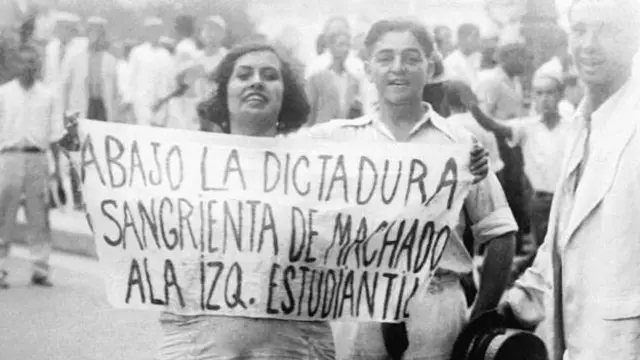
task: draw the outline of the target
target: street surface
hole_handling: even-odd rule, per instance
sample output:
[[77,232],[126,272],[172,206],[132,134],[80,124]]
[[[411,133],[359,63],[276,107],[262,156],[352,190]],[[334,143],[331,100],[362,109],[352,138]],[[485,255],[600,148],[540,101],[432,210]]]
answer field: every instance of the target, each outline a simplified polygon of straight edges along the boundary
[[107,303],[102,279],[99,274],[99,264],[94,260],[55,252],[52,261],[53,270],[51,278],[55,286],[47,289],[35,288],[28,285],[30,278],[29,265],[26,260],[28,253],[25,248],[14,247],[8,265],[10,272],[9,282],[13,286],[8,290],[0,290],[0,360],[152,360],[162,335],[157,320],[157,313],[116,310]]

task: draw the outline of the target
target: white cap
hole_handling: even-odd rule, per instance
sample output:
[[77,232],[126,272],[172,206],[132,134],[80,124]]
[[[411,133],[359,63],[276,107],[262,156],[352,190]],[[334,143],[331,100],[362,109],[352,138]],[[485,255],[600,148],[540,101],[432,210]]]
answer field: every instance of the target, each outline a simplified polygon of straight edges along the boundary
[[163,24],[163,22],[160,18],[156,17],[147,17],[144,21],[144,25],[145,27],[156,26],[162,26]]
[[207,21],[218,26],[222,29],[225,30],[227,29],[227,25],[224,19],[220,16],[211,16],[207,19]]

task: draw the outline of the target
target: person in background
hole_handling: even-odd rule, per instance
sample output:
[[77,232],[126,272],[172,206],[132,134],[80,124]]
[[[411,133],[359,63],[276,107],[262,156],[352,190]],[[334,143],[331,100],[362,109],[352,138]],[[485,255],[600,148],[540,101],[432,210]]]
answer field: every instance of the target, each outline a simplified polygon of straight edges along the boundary
[[202,52],[198,48],[195,38],[196,25],[194,17],[187,15],[181,15],[176,18],[174,28],[178,38],[178,43],[175,48],[174,57],[175,74],[174,87],[174,91],[164,100],[169,109],[169,117],[166,124],[167,127],[180,129],[195,130],[199,130],[199,121],[196,110],[197,104],[201,99],[195,84],[198,79],[204,77],[204,67],[201,63]]
[[478,26],[467,23],[460,26],[457,33],[457,48],[445,58],[444,63],[445,71],[449,80],[458,80],[462,81],[468,85],[473,89],[477,86],[478,74],[481,65],[480,42],[480,30]]
[[115,121],[120,105],[120,101],[118,91],[117,62],[115,58],[108,50],[110,45],[107,33],[108,20],[98,17],[90,17],[87,21],[87,36],[89,40],[89,45],[87,49],[74,55],[63,69],[63,94],[67,102],[64,113],[79,113],[81,118],[103,121]]
[[[351,28],[347,19],[343,17],[332,17],[326,22],[324,30],[322,34],[322,39],[320,48],[322,52],[321,54],[310,62],[305,70],[305,79],[308,79],[315,74],[320,71],[328,69],[332,65],[333,61],[328,44],[328,40],[333,34],[342,33],[347,33],[351,35]],[[346,69],[352,74],[353,74],[360,78],[364,78],[364,66],[363,62],[359,60],[352,50],[350,51],[345,62]]]
[[[568,36],[563,30],[558,29],[555,33],[554,53],[553,57],[548,61],[539,67],[534,74],[534,78],[544,76],[558,78],[562,79],[567,77],[569,88],[565,87],[565,93],[570,97],[574,97],[579,94],[578,89],[569,78],[577,78],[576,71],[568,51]],[[571,117],[575,111],[578,102],[572,101],[567,98],[562,98],[559,104],[559,110],[563,117]],[[536,107],[532,107],[532,115],[536,114]]]
[[42,72],[44,84],[48,86],[56,98],[56,116],[63,118],[67,99],[63,98],[63,69],[65,65],[74,55],[77,51],[79,39],[79,25],[80,19],[76,14],[62,12],[57,15],[55,30],[55,38],[48,43],[45,50],[44,67]]
[[[129,38],[122,43],[122,50],[121,55],[118,59],[117,78],[118,76],[118,92],[120,100],[126,99],[130,98],[129,79],[131,77],[130,68],[131,51],[136,45],[134,41]],[[133,112],[122,105],[119,109],[119,114],[116,120],[122,122],[130,124],[135,123],[135,118]]]
[[124,99],[124,103],[134,110],[137,125],[145,125],[164,126],[168,117],[168,108],[164,106],[156,112],[154,108],[161,99],[169,94],[174,90],[175,80],[175,68],[171,53],[165,48],[160,45],[160,38],[163,32],[163,22],[158,18],[149,17],[144,21],[145,33],[145,38],[143,43],[132,49],[130,63],[129,98]]
[[[215,78],[214,74],[223,58],[228,54],[228,50],[223,46],[226,36],[227,26],[225,20],[219,16],[211,16],[204,21],[201,37],[204,47],[202,51],[201,62],[204,67],[204,76],[197,80],[195,85],[197,94],[200,99],[208,98],[216,90],[216,85],[213,79]],[[205,131],[217,131],[214,124],[209,121],[205,121],[200,118],[200,130]]]
[[502,170],[505,164],[501,160],[497,141],[495,135],[491,132],[485,129],[474,117],[471,111],[471,104],[477,103],[477,99],[470,86],[464,82],[459,80],[451,80],[445,86],[445,91],[444,106],[448,108],[450,115],[446,120],[462,126],[470,132],[482,145],[489,152],[490,168],[494,173],[499,174]]
[[[224,133],[254,137],[272,137],[293,132],[304,125],[309,109],[302,84],[283,57],[279,56],[274,47],[264,44],[245,44],[234,48],[223,59],[214,78],[220,89],[198,107],[203,120],[214,122]],[[208,359],[227,360],[235,359],[264,360],[297,359],[302,360],[334,360],[334,347],[330,325],[323,321],[292,321],[273,319],[215,316],[185,316],[164,312],[159,319],[165,336],[159,351],[158,360]]]
[[[80,35],[80,19],[77,15],[66,12],[60,12],[56,14],[55,37],[46,45],[44,57],[43,78],[44,83],[49,89],[54,99],[54,116],[62,122],[69,102],[65,86],[65,72],[69,67],[69,62],[75,55],[88,47],[88,41]],[[63,184],[65,189],[66,197],[75,209],[80,209],[82,204],[80,179],[73,170],[68,160],[60,157],[58,152],[52,149],[51,158],[58,168],[63,170],[65,175]]]
[[338,33],[332,35],[327,39],[330,52],[333,58],[332,66],[328,69],[317,72],[307,82],[306,87],[307,95],[311,108],[307,124],[309,126],[320,124],[338,118],[354,118],[362,115],[362,105],[359,100],[360,92],[360,80],[346,69],[345,62],[351,48],[350,37],[349,33]]
[[195,60],[199,58],[201,54],[195,39],[196,31],[195,17],[188,15],[180,15],[175,19],[174,30],[177,37],[177,44],[175,47],[175,58],[177,67],[183,66],[185,62]]
[[529,204],[530,212],[531,229],[538,247],[542,244],[546,235],[553,196],[561,174],[561,168],[567,142],[573,129],[570,119],[563,116],[560,111],[559,104],[563,96],[563,85],[561,76],[555,77],[550,74],[537,74],[532,83],[536,115],[504,123],[499,122],[476,112],[478,120],[484,126],[508,141],[508,145],[521,147],[524,161],[524,170],[532,188]]
[[560,177],[555,190],[547,238],[537,252],[534,263],[507,293],[501,307],[505,312],[508,308],[524,324],[535,326],[546,341],[550,360],[602,360],[606,359],[633,360],[640,358],[640,261],[640,221],[640,163],[638,155],[640,151],[640,104],[638,100],[640,81],[632,76],[633,58],[640,48],[640,29],[637,24],[640,13],[640,4],[635,0],[576,0],[568,10],[570,33],[570,48],[579,74],[586,87],[585,97],[572,120],[575,126],[569,139]]
[[447,26],[443,25],[439,25],[435,27],[433,32],[434,34],[436,44],[439,51],[442,55],[444,59],[454,50],[454,46],[452,37],[452,33],[451,29]]
[[207,74],[212,74],[222,60],[229,51],[222,45],[226,38],[227,26],[225,20],[219,16],[211,16],[204,22],[201,36],[204,46],[201,60]]
[[496,58],[499,40],[497,36],[484,37],[486,38],[481,39],[481,64],[479,76],[483,73],[494,68],[498,65]]
[[[65,130],[62,117],[58,117],[54,112],[54,99],[50,91],[39,79],[41,64],[38,51],[33,46],[23,45],[18,50],[19,77],[0,87],[0,174],[0,212],[0,289],[8,289],[7,272],[4,263],[9,254],[10,243],[13,239],[17,213],[24,194],[27,222],[27,233],[26,237],[31,249],[32,272],[31,285],[52,287],[49,277],[49,258],[51,251],[51,240],[46,189],[49,175],[48,157],[45,152],[64,136]],[[56,162],[54,176],[59,179],[59,170]]]
[[[467,130],[456,124],[447,121],[436,113],[429,104],[422,102],[423,89],[434,71],[431,59],[436,47],[428,30],[420,24],[404,20],[380,20],[371,27],[365,41],[369,53],[367,74],[378,90],[379,105],[376,111],[357,119],[332,121],[307,129],[310,138],[336,141],[370,143],[371,147],[382,142],[404,142],[437,145],[457,145],[473,149],[473,139]],[[431,284],[416,294],[408,308],[410,315],[403,333],[401,324],[358,323],[346,322],[333,325],[338,360],[388,360],[390,355],[407,360],[424,359],[449,360],[454,343],[468,320],[469,310],[459,276],[472,272],[472,263],[456,227],[446,246],[439,268]],[[473,185],[464,203],[470,215],[478,241],[487,244],[488,249],[478,297],[470,313],[474,317],[496,306],[506,285],[513,255],[513,234],[517,228],[495,175],[489,172],[486,158],[482,157],[484,170]],[[472,155],[471,172],[476,176],[474,159]],[[460,227],[464,228],[465,224],[461,213]],[[397,349],[408,342],[408,347]]]
[[[507,121],[524,117],[526,113],[524,106],[523,92],[519,77],[524,74],[527,65],[531,60],[530,54],[523,44],[509,44],[499,49],[498,58],[499,65],[480,76],[476,91],[479,101],[481,110],[488,116],[499,121]],[[501,158],[504,163],[504,169],[500,179],[510,206],[520,230],[518,234],[518,251],[522,252],[524,235],[529,233],[529,226],[527,198],[527,184],[524,169],[522,152],[519,147],[513,148],[508,145],[507,139],[497,135]]]

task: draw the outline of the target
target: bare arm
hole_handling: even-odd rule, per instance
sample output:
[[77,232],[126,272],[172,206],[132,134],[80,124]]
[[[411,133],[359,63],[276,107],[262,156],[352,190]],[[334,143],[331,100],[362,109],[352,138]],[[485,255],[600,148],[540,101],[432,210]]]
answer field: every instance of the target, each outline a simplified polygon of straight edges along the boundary
[[497,307],[506,288],[511,270],[515,251],[515,238],[512,232],[496,238],[489,242],[487,248],[481,275],[479,292],[471,313],[471,319]]
[[507,125],[502,124],[484,113],[477,105],[475,105],[470,107],[470,110],[473,116],[480,125],[487,130],[492,132],[499,136],[509,138],[513,136],[512,128]]

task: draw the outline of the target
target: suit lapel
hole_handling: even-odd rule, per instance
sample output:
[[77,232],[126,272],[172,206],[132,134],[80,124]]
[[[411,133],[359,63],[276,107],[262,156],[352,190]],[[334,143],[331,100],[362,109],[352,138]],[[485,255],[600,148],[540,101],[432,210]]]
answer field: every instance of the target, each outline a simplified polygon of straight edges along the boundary
[[638,99],[630,95],[636,92],[630,86],[626,86],[614,107],[613,111],[608,118],[600,119],[606,123],[600,125],[600,129],[595,129],[593,135],[594,139],[591,156],[585,168],[576,193],[573,206],[565,234],[567,238],[566,245],[570,241],[576,231],[602,200],[613,184],[620,159],[623,152],[636,130],[636,122],[640,112],[638,106]]

